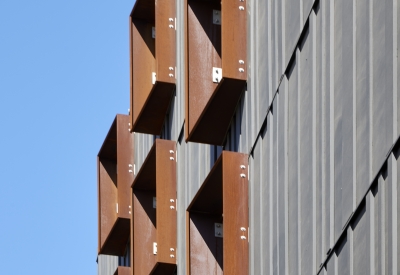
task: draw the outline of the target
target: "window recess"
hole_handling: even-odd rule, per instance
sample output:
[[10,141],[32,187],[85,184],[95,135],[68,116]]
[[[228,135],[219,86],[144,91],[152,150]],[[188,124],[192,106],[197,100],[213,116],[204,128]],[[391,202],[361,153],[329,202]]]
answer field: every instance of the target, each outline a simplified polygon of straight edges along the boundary
[[127,244],[129,240],[130,232],[131,203],[130,190],[130,184],[133,179],[133,174],[130,167],[133,162],[133,135],[128,130],[129,116],[125,115],[117,115],[97,156],[98,178],[98,254],[103,254],[119,256],[125,256]]
[[187,66],[186,71],[187,79],[185,103],[185,110],[186,122],[185,137],[187,141],[218,145],[223,145],[230,123],[246,84],[247,74],[246,26],[247,14],[245,0],[212,0],[208,1],[192,0],[186,0],[187,9],[186,14],[186,50]]
[[176,143],[172,141],[157,139],[155,142],[132,185],[133,215],[132,225],[133,253],[133,274],[172,274],[176,268],[176,224],[177,220],[176,203],[176,161],[174,160],[176,147]]
[[193,275],[208,274],[248,274],[248,257],[249,253],[248,242],[248,181],[247,176],[248,156],[245,154],[223,151],[187,209],[187,227],[189,239],[187,250],[189,262],[187,265],[187,274]]
[[160,135],[166,114],[175,90],[175,61],[176,57],[175,48],[175,0],[159,0],[155,1],[143,0],[137,0],[130,15],[130,39],[131,95],[130,99],[131,131],[156,135]]

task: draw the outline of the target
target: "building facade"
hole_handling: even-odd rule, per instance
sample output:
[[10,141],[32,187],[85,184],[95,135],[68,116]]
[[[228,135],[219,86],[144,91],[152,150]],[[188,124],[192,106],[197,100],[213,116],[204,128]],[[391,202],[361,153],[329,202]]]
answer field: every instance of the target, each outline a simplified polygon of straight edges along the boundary
[[[174,157],[176,164],[176,249],[174,253],[177,274],[221,274],[229,268],[215,257],[213,273],[197,270],[191,257],[189,214],[192,205],[224,151],[247,154],[245,173],[248,183],[248,222],[246,239],[248,250],[245,266],[249,274],[399,274],[400,222],[399,184],[400,170],[400,97],[398,85],[399,76],[399,4],[397,0],[284,0],[280,1],[232,0],[213,1],[177,0],[164,16],[156,11],[163,1],[158,0],[148,22],[155,22],[155,33],[148,32],[149,39],[137,28],[155,62],[142,77],[134,65],[145,67],[146,60],[135,60],[135,41],[131,42],[132,70],[131,120],[124,131],[132,131],[132,175],[137,176],[157,139],[175,142]],[[158,108],[163,115],[142,124],[152,126],[158,134],[142,133],[154,131],[138,123],[150,99],[137,108],[134,93],[138,79],[146,79],[151,91],[158,92],[151,85],[159,86],[169,95],[159,100],[169,104],[149,105],[149,112]],[[118,266],[129,265],[131,275],[136,261],[132,234],[125,258],[99,255],[99,275],[112,274]],[[144,20],[145,10],[133,10],[131,16],[131,37],[135,37],[135,20]],[[222,80],[213,79],[218,68],[222,70]],[[165,44],[156,45],[146,42],[152,38]],[[161,72],[162,66],[170,68],[170,72]],[[157,72],[152,83],[152,70]],[[216,91],[206,92],[212,86]],[[228,242],[224,234],[224,245]],[[167,29],[161,30],[163,23]],[[220,18],[215,11],[222,13]]]

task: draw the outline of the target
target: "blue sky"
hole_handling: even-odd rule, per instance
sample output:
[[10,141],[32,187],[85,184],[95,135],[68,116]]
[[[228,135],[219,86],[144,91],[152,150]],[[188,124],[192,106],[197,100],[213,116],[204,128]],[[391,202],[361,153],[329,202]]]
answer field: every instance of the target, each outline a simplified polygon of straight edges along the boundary
[[52,0],[0,0],[0,185],[0,274],[69,274],[96,274],[97,224],[96,156],[116,113],[126,113],[129,106],[129,62],[128,17],[135,0],[104,1]]

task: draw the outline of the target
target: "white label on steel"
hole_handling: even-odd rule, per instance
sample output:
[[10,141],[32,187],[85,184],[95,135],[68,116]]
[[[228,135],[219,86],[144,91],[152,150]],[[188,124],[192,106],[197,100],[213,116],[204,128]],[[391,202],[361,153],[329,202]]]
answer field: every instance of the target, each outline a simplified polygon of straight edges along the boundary
[[222,68],[213,67],[212,72],[212,78],[214,83],[219,83],[222,79]]
[[153,242],[153,254],[156,255],[157,255],[157,243],[155,242]]
[[156,82],[156,73],[154,72],[152,72],[152,84],[154,85]]

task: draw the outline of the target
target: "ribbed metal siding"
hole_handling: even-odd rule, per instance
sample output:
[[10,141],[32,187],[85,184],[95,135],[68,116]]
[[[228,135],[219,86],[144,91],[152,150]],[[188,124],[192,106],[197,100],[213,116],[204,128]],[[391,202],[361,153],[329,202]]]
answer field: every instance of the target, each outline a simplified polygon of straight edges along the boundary
[[[304,21],[304,28],[296,32],[291,29],[298,19],[293,13],[283,24],[287,32],[304,33],[298,41],[289,70],[277,88],[268,82],[279,74],[267,69],[280,67],[268,64],[278,56],[271,54],[269,48],[276,43],[268,26],[270,14],[268,10],[280,9],[276,1],[251,1],[249,9],[257,13],[258,19],[250,19],[250,38],[252,62],[248,88],[244,100],[252,104],[244,104],[244,114],[252,113],[252,120],[242,120],[242,130],[251,128],[247,124],[252,123],[258,125],[266,122],[254,149],[250,164],[250,274],[309,274],[318,272],[320,263],[325,261],[327,251],[338,241],[350,216],[360,204],[398,134],[398,59],[397,55],[398,27],[396,1],[351,2],[353,1],[321,1]],[[252,107],[259,108],[259,118],[250,110],[245,110]],[[266,120],[261,119],[263,111],[271,107]],[[345,274],[347,269],[343,266],[335,274]],[[241,138],[241,148],[248,146],[248,141]],[[296,3],[286,2],[286,7],[296,7]],[[359,269],[353,259],[347,259],[349,263]],[[255,37],[266,32],[267,38]],[[386,254],[387,259],[397,254]],[[272,97],[277,89],[279,94]],[[380,230],[388,230],[384,225]],[[265,44],[259,44],[262,38]]]
[[116,256],[103,255],[99,255],[97,259],[98,265],[98,275],[113,275],[115,272],[118,266],[118,257]]
[[150,150],[153,145],[154,141],[154,136],[152,135],[138,133],[134,133],[134,155],[135,171],[135,175],[138,173]]

